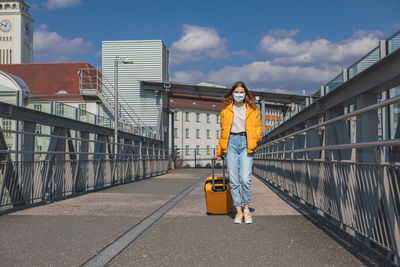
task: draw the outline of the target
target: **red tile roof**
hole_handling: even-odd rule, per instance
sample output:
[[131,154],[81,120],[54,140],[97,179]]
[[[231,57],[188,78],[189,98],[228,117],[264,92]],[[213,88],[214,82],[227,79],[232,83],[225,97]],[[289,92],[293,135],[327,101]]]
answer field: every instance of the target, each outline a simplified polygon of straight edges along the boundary
[[[78,72],[81,68],[94,69],[95,67],[86,62],[82,62],[78,63],[35,63],[13,64],[0,64],[0,70],[10,73],[21,78],[27,85],[31,94],[31,98],[40,99],[81,99],[84,97],[80,95],[79,82],[79,76]],[[56,94],[63,90],[69,94]]]

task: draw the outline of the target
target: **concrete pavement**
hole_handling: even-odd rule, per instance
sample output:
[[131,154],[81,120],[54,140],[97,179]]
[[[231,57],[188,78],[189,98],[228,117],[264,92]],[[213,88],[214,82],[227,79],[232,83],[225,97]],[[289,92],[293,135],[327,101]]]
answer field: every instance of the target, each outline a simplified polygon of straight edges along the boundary
[[[253,178],[252,208],[254,224],[250,225],[234,225],[229,215],[206,216],[203,183],[201,183],[111,261],[109,266],[130,266],[134,265],[153,266],[173,266],[200,265],[223,266],[227,265],[276,266],[358,266],[375,264],[356,253],[336,240],[281,199],[262,182]],[[0,217],[0,261],[2,266],[80,266],[96,255],[181,192],[209,173],[210,169],[181,169],[165,175],[128,184],[54,203],[20,211]]]

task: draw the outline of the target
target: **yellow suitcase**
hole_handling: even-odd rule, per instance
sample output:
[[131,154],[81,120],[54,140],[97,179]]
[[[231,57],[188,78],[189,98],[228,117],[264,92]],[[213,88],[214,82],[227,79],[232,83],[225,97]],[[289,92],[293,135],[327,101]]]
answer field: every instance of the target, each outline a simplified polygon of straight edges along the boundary
[[232,213],[233,209],[233,202],[231,194],[230,189],[229,179],[225,179],[225,167],[223,162],[223,177],[214,177],[214,171],[215,159],[212,159],[212,176],[206,178],[205,187],[205,194],[207,210],[207,214],[225,214]]

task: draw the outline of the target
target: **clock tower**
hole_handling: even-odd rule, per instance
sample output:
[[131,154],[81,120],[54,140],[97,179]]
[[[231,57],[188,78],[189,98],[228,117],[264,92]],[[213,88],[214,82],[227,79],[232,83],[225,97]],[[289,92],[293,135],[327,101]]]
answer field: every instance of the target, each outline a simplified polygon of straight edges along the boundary
[[0,0],[0,64],[10,64],[31,63],[33,60],[33,21],[29,13],[29,7],[25,2],[25,0]]

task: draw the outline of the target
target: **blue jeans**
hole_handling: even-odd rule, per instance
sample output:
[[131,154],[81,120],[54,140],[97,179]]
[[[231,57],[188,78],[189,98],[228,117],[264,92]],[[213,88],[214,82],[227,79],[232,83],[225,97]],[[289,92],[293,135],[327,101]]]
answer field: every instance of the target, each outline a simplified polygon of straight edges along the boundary
[[[251,181],[252,171],[253,157],[253,153],[247,153],[247,140],[246,136],[231,135],[229,139],[227,153],[225,156],[226,164],[229,176],[230,185],[231,189],[231,193],[235,208],[246,204],[250,204],[251,190]],[[242,194],[240,194],[240,184],[242,187]]]

